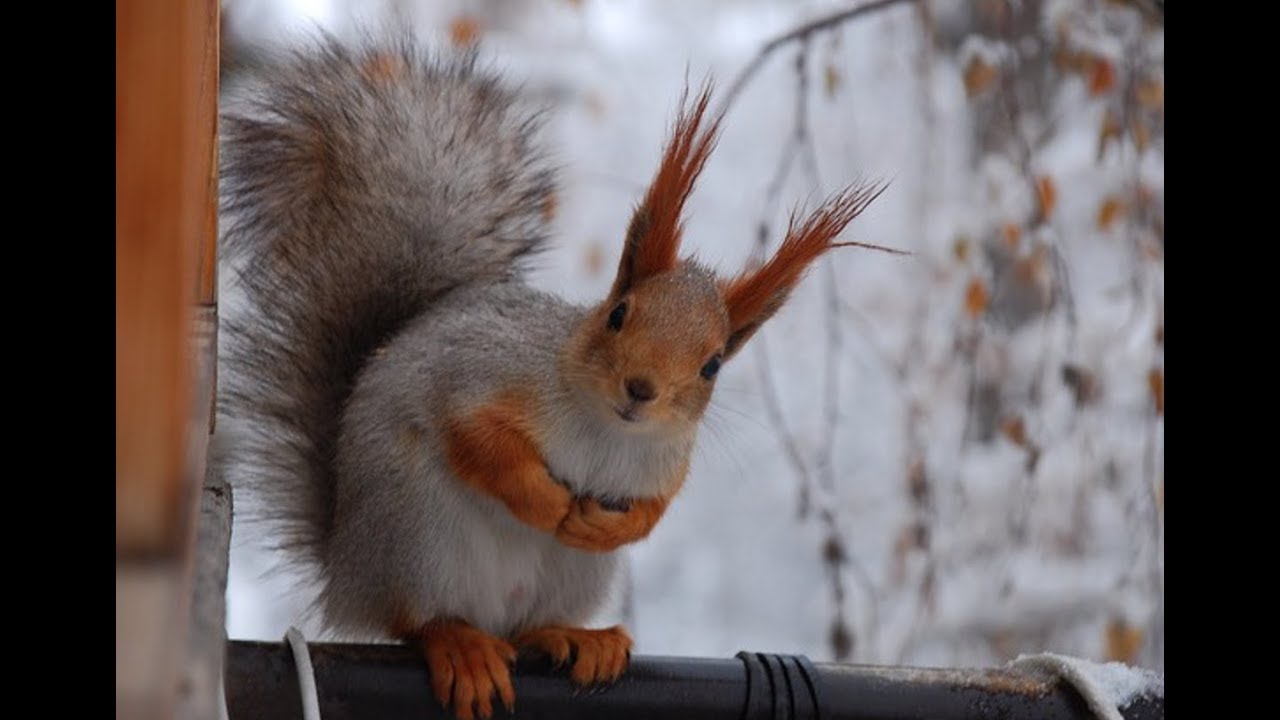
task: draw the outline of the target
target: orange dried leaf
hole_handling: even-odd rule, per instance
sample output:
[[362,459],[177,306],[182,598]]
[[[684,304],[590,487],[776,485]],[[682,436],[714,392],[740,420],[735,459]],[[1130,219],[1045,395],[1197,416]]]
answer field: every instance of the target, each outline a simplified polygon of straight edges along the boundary
[[1107,147],[1110,142],[1120,138],[1123,131],[1123,127],[1120,120],[1112,110],[1108,108],[1105,113],[1102,125],[1100,129],[1097,157],[1099,161],[1103,158]]
[[984,282],[981,279],[975,278],[970,281],[966,290],[965,299],[965,311],[971,317],[976,318],[982,315],[986,308],[989,302],[989,292]]
[[473,17],[464,15],[456,18],[450,23],[449,30],[451,42],[456,47],[469,47],[477,42],[481,34],[481,26],[479,21]]
[[1020,447],[1027,447],[1028,443],[1024,421],[1020,416],[1013,416],[1004,419],[1001,423],[1000,430],[1011,442]]
[[840,86],[842,77],[838,69],[832,64],[828,64],[824,69],[824,83],[826,94],[830,97],[834,96]]
[[1021,230],[1020,225],[1010,222],[1003,225],[1001,231],[1002,238],[1007,247],[1011,249],[1016,249],[1019,243],[1021,235]]
[[1056,205],[1057,194],[1056,187],[1052,180],[1047,176],[1040,176],[1036,181],[1037,195],[1041,210],[1041,215],[1043,219],[1048,219],[1051,215]]
[[1164,409],[1164,387],[1163,370],[1159,368],[1154,368],[1149,372],[1148,379],[1150,391],[1158,414],[1162,416]]
[[1108,196],[1104,201],[1099,210],[1097,220],[1098,229],[1105,231],[1125,212],[1124,202],[1115,196]]
[[1150,133],[1146,123],[1140,118],[1134,117],[1130,124],[1130,130],[1136,147],[1139,153],[1143,152],[1149,144]]
[[996,79],[998,72],[996,67],[987,63],[980,58],[975,56],[970,61],[964,72],[964,84],[969,97],[973,97],[988,88]]
[[1136,92],[1138,102],[1144,107],[1153,111],[1159,111],[1163,109],[1164,97],[1164,89],[1163,82],[1158,80],[1145,80],[1138,85]]
[[1108,623],[1106,631],[1106,653],[1108,661],[1130,663],[1134,661],[1141,647],[1143,639],[1143,633],[1141,628],[1133,627],[1122,621],[1113,620]]
[[1100,58],[1095,58],[1091,65],[1088,87],[1090,95],[1096,97],[1109,91],[1116,85],[1116,75],[1113,65],[1107,60]]

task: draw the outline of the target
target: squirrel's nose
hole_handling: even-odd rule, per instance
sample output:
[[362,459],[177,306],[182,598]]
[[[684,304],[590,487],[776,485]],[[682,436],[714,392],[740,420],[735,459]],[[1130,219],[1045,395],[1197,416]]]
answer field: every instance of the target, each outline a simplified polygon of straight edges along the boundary
[[633,400],[637,402],[647,402],[654,399],[657,393],[652,383],[646,379],[640,378],[630,378],[625,381],[625,386],[628,396]]

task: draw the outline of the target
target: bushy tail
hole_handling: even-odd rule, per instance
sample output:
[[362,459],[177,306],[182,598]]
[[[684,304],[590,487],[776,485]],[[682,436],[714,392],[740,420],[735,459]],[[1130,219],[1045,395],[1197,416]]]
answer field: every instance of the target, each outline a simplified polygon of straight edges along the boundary
[[474,58],[432,58],[406,39],[348,47],[327,36],[287,56],[225,105],[221,123],[221,213],[223,253],[231,271],[232,292],[244,291],[243,306],[225,305],[222,414],[242,430],[243,439],[229,452],[240,483],[258,495],[264,514],[279,522],[281,545],[301,552],[303,560],[320,560],[332,521],[333,461],[341,408],[365,359],[441,294],[460,285],[491,281],[513,273],[520,258],[538,249],[545,239],[552,192],[552,172],[535,143],[536,116],[518,109],[513,95],[475,67]]

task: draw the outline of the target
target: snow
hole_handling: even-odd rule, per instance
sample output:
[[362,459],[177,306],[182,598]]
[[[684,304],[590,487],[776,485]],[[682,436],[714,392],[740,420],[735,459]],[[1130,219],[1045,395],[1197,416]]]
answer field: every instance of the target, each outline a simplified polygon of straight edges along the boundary
[[[924,65],[918,14],[909,4],[860,18],[810,42],[808,110],[817,167],[812,177],[796,162],[766,220],[775,247],[792,206],[815,203],[859,176],[891,180],[889,188],[851,228],[847,238],[910,250],[908,259],[859,249],[837,253],[811,273],[786,307],[722,373],[687,484],[651,537],[631,549],[629,579],[600,621],[627,620],[641,653],[728,656],[740,650],[798,653],[828,661],[835,604],[821,550],[827,536],[814,511],[800,515],[798,481],[764,409],[757,343],[765,347],[784,420],[806,462],[815,507],[831,510],[851,563],[841,570],[856,662],[949,665],[997,664],[1026,651],[1104,659],[1111,623],[1144,630],[1138,664],[1163,669],[1163,516],[1154,499],[1163,482],[1163,419],[1152,412],[1146,373],[1164,361],[1152,329],[1163,320],[1163,264],[1140,259],[1121,218],[1109,232],[1095,227],[1102,199],[1143,183],[1159,199],[1163,194],[1163,141],[1137,159],[1131,143],[1097,158],[1098,132],[1106,106],[1079,81],[1066,81],[1048,101],[1051,134],[1034,152],[1032,170],[1057,184],[1057,207],[1048,225],[1021,240],[1060,248],[1069,275],[1078,321],[1071,328],[1061,307],[1016,328],[985,324],[972,370],[958,348],[974,327],[963,314],[965,288],[972,277],[992,279],[981,248],[1003,225],[1031,213],[1035,199],[1015,160],[977,147],[980,121],[961,81],[967,54],[1001,57],[1013,47],[974,39],[957,53],[935,52]],[[448,21],[466,11],[488,18],[481,53],[551,111],[548,138],[564,168],[558,213],[559,246],[541,258],[534,283],[575,301],[597,300],[608,288],[630,212],[652,174],[682,88],[711,74],[722,92],[768,39],[844,4],[700,0],[682,3],[527,0],[485,10],[473,3],[228,2],[229,23],[255,42],[267,42],[300,21],[288,11],[305,5],[311,18],[340,35],[394,4],[426,35],[446,41]],[[716,151],[690,199],[685,247],[723,272],[735,272],[751,254],[766,195],[793,124],[796,46],[778,51],[737,98]],[[321,638],[315,619],[301,621],[311,596],[278,566],[253,528],[237,524],[228,592],[228,631],[232,638],[280,639],[291,623]],[[1020,410],[1040,454],[1034,472],[1027,473],[1027,453],[999,432],[988,442],[965,439],[970,378],[998,380],[1005,406]],[[1080,1],[1054,0],[1052,12],[1080,29],[1079,45],[1122,58],[1120,38],[1137,26],[1089,17]],[[840,303],[832,488],[818,482],[826,420],[829,291]],[[1102,389],[1097,400],[1080,408],[1059,375],[1064,362],[1087,368]],[[1134,674],[1103,665],[1093,676],[1112,698],[1130,690]],[[913,501],[906,478],[915,452],[924,461],[928,501]],[[947,2],[932,5],[939,30],[964,24],[964,14]],[[928,527],[928,548],[899,546],[917,521]],[[1045,52],[1058,25],[1042,18],[1045,34],[1022,50]],[[1162,79],[1163,38],[1148,41]],[[960,237],[972,245],[967,261],[954,257]],[[828,69],[836,78],[833,94],[824,87]],[[1040,381],[1038,404],[1026,389]]]
[[1045,653],[1034,655],[1021,655],[1009,664],[1012,669],[1035,668],[1048,671],[1071,683],[1083,696],[1100,720],[1122,720],[1120,709],[1127,707],[1142,697],[1164,698],[1164,675],[1153,671],[1129,666],[1119,662],[1097,663],[1074,657]]

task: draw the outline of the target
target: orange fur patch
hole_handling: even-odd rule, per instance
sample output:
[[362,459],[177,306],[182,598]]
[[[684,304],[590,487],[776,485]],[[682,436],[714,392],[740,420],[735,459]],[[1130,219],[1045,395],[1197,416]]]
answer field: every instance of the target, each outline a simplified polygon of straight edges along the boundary
[[680,465],[669,492],[661,497],[634,499],[626,511],[608,510],[594,498],[580,498],[574,503],[570,512],[556,531],[556,537],[562,544],[589,552],[608,552],[626,544],[646,538],[664,514],[671,500],[682,486],[687,474],[689,465],[687,461]]
[[527,403],[514,394],[499,398],[464,417],[447,421],[445,431],[446,454],[449,465],[456,475],[474,488],[499,500],[521,521],[543,531],[553,532],[569,512],[573,501],[570,491],[550,476],[538,448],[527,431]]
[[854,185],[828,200],[798,226],[793,214],[785,240],[773,257],[761,267],[746,271],[722,285],[722,292],[733,332],[761,324],[780,308],[812,262],[836,245],[831,241],[885,189],[883,185]]
[[419,632],[419,640],[427,662],[434,696],[446,708],[452,700],[457,717],[461,720],[470,720],[474,717],[489,718],[493,713],[492,699],[495,692],[509,712],[514,710],[515,695],[508,666],[515,661],[516,653],[512,645],[458,620],[440,620],[426,624]]
[[721,117],[716,117],[705,130],[700,127],[709,102],[711,88],[709,84],[703,88],[692,109],[687,107],[687,87],[681,99],[681,110],[658,171],[633,219],[624,254],[632,254],[630,268],[636,280],[676,267],[682,228],[681,214],[685,203],[717,140]]
[[596,630],[572,628],[560,626],[548,626],[523,633],[514,641],[517,647],[534,649],[548,654],[560,666],[568,661],[572,650],[576,656],[571,672],[572,679],[581,686],[615,681],[629,664],[629,655],[633,642],[626,630],[620,626]]

